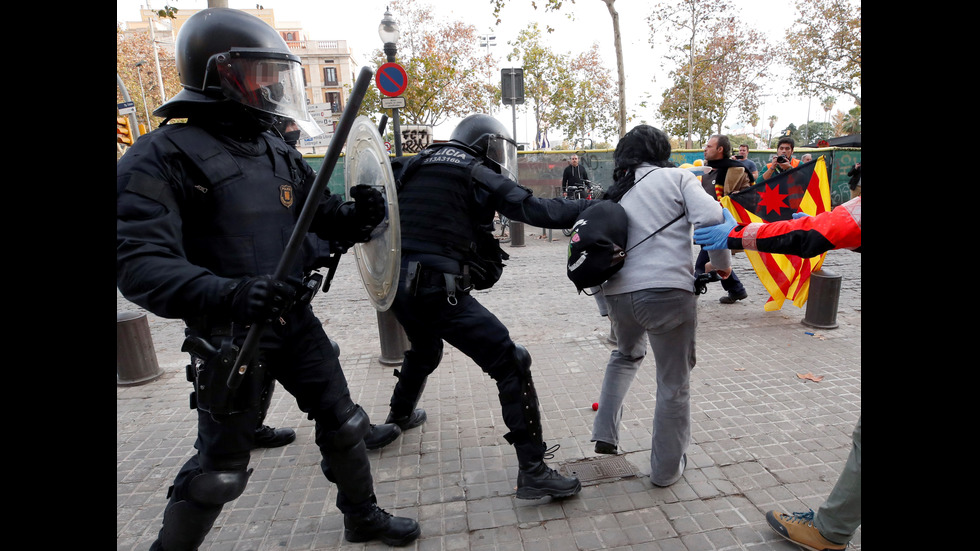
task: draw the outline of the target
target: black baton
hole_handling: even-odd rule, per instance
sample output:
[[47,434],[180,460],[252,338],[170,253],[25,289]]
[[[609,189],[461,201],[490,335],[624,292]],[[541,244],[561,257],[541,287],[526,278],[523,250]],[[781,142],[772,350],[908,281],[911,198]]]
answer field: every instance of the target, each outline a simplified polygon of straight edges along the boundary
[[[291,236],[273,276],[277,280],[283,280],[294,263],[314,217],[321,196],[328,183],[361,105],[374,73],[370,68],[363,66],[355,82],[343,114],[325,155],[323,164],[315,179]],[[264,322],[256,321],[250,327],[235,363],[235,367],[228,376],[227,387],[234,389],[240,385],[249,363],[257,347],[260,335],[264,327]]]

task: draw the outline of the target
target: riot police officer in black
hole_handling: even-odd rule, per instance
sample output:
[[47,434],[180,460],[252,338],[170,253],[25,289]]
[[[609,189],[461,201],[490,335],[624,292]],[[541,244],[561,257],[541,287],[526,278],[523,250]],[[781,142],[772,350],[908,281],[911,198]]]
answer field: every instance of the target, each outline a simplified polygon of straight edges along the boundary
[[[117,163],[117,286],[127,299],[162,317],[185,320],[185,349],[192,354],[187,376],[193,384],[192,403],[199,415],[195,454],[180,468],[168,493],[162,528],[151,550],[197,550],[224,506],[241,495],[252,471],[247,468],[260,416],[265,376],[271,374],[315,423],[314,439],[321,453],[321,472],[338,487],[336,504],[344,516],[345,538],[353,543],[378,539],[390,545],[406,545],[420,536],[416,520],[392,516],[377,506],[364,438],[370,432],[370,420],[362,408],[353,402],[335,349],[310,305],[303,269],[316,254],[310,239],[284,282],[272,279],[306,200],[318,202],[309,230],[324,241],[365,242],[386,213],[382,195],[367,185],[351,189],[352,202],[326,192],[318,197],[307,196],[316,177],[299,152],[268,131],[280,117],[292,118],[312,137],[320,132],[307,113],[301,65],[275,30],[257,17],[235,9],[216,8],[199,11],[185,22],[175,39],[176,60],[183,90],[153,113],[166,119],[161,127],[137,139]],[[253,322],[262,328],[256,353],[235,389],[226,383],[240,346]],[[166,124],[172,118],[187,118],[187,123]]]
[[492,222],[495,212],[517,221],[548,228],[570,228],[587,204],[588,200],[540,199],[516,182],[516,144],[502,124],[488,115],[474,114],[462,119],[447,143],[432,146],[405,161],[397,159],[392,165],[397,182],[402,254],[399,286],[392,307],[410,342],[390,402],[390,411],[386,421],[396,423],[404,430],[421,425],[427,419],[425,409],[416,408],[428,377],[440,364],[444,340],[464,353],[496,382],[503,419],[510,432],[503,437],[515,447],[519,469],[516,498],[569,497],[582,489],[576,477],[564,477],[544,463],[548,450],[542,436],[539,406],[531,375],[531,358],[526,349],[512,340],[506,327],[470,294],[470,290],[493,286],[507,257],[492,234]]

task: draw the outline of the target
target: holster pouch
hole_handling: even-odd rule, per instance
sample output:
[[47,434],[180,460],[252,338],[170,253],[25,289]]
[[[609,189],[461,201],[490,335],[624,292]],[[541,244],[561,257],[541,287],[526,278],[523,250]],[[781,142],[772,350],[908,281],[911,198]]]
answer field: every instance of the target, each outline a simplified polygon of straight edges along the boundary
[[418,288],[421,272],[421,265],[419,261],[410,261],[408,264],[408,270],[406,278],[406,289],[411,296],[415,296]]
[[207,412],[214,416],[226,415],[244,412],[256,407],[260,404],[264,385],[265,366],[261,359],[253,359],[245,373],[241,384],[235,389],[229,388],[227,384],[228,377],[235,364],[240,349],[230,337],[222,337],[220,346],[216,349],[211,343],[199,336],[186,337],[182,350],[190,353],[192,362],[188,367],[188,379],[195,385],[191,400],[191,407]]
[[303,285],[303,289],[297,295],[295,301],[297,305],[302,305],[309,304],[313,299],[319,290],[324,279],[324,276],[318,272],[313,271],[304,278]]

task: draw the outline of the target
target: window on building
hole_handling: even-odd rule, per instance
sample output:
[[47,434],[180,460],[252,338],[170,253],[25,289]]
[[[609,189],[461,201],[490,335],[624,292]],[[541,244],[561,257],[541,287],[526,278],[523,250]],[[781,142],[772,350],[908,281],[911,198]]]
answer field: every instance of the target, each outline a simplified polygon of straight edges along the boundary
[[327,85],[334,86],[338,85],[337,75],[337,71],[335,67],[324,67],[324,83]]
[[335,92],[325,92],[325,101],[331,105],[331,109],[333,113],[339,113],[342,111],[341,100],[340,94]]

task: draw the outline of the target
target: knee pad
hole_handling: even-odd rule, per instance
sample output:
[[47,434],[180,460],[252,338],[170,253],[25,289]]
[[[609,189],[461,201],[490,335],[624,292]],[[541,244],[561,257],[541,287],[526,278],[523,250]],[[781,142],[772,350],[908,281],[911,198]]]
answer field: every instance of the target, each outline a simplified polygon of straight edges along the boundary
[[530,368],[532,361],[531,356],[524,346],[517,343],[514,343],[515,348],[513,353],[514,361],[518,368],[530,378]]
[[530,367],[532,363],[531,356],[524,346],[514,342],[514,347],[510,353],[503,356],[493,368],[486,371],[495,381],[500,381],[512,375],[515,371],[521,380],[530,380],[531,376]]
[[219,506],[237,499],[243,493],[253,469],[249,469],[245,471],[222,471],[204,472],[196,476],[189,481],[187,489],[187,498],[196,503],[207,506]]
[[340,352],[340,348],[338,343],[328,337],[328,341],[334,352],[337,356],[339,359]]
[[364,437],[370,432],[370,420],[364,409],[355,403],[346,420],[342,422],[336,430],[323,430],[322,423],[317,422],[315,440],[320,447],[335,450],[350,448],[363,441]]

